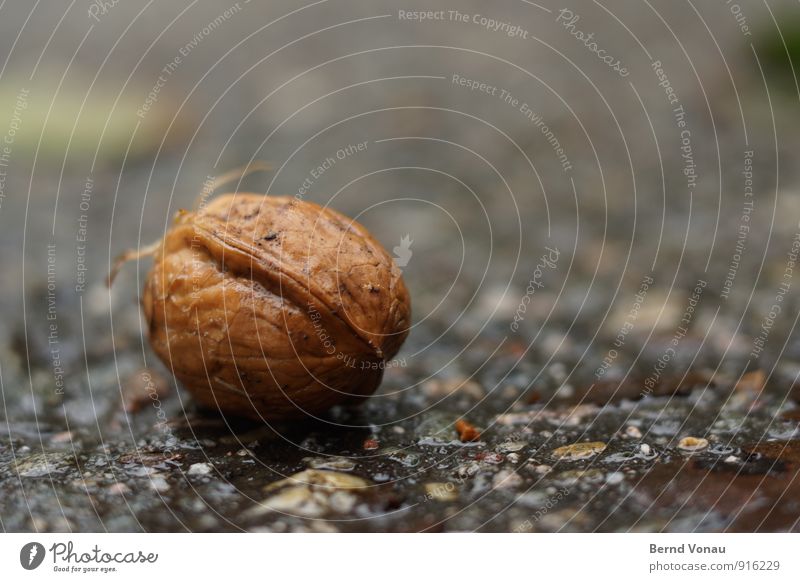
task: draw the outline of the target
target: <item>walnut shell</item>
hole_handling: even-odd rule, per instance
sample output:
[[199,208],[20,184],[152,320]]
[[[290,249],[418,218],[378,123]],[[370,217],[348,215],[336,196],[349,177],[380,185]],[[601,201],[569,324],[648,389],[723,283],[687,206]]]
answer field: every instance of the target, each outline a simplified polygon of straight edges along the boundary
[[371,395],[380,383],[386,362],[395,356],[408,333],[410,322],[410,298],[397,265],[379,243],[358,223],[330,209],[293,198],[238,193],[219,196],[198,212],[182,212],[162,241],[144,287],[142,305],[149,327],[150,341],[156,353],[202,405],[232,414],[275,420],[319,414],[334,405]]

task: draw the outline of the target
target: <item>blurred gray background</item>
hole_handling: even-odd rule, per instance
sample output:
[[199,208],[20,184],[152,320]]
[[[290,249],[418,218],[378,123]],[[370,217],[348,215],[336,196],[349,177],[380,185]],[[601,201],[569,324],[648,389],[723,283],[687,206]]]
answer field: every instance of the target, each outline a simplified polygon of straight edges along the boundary
[[[800,12],[796,2],[572,1],[566,5],[520,0],[457,3],[324,0],[309,3],[244,1],[3,2],[0,9],[0,239],[2,250],[0,357],[8,461],[20,446],[50,449],[70,442],[74,454],[97,455],[105,433],[116,439],[117,454],[152,438],[153,413],[133,421],[120,412],[119,399],[132,374],[146,365],[166,374],[147,349],[139,316],[138,293],[149,262],[127,266],[110,292],[103,283],[115,255],[161,238],[177,210],[193,206],[207,179],[260,159],[274,167],[222,188],[301,196],[357,218],[390,250],[406,236],[414,241],[404,275],[412,293],[416,327],[403,353],[412,362],[407,369],[387,371],[386,391],[405,393],[409,401],[377,400],[372,416],[352,423],[390,425],[429,409],[419,387],[434,379],[473,378],[493,400],[487,417],[511,409],[555,362],[567,372],[567,384],[588,384],[624,321],[644,275],[655,279],[627,351],[618,357],[609,375],[622,379],[657,356],[680,322],[690,292],[700,279],[709,285],[673,372],[705,365],[731,386],[747,366],[761,366],[787,386],[800,368],[800,346],[794,338],[797,280],[792,285],[760,359],[749,356],[784,277],[798,222],[798,85],[794,67],[800,46]],[[81,523],[83,497],[54,517],[53,485],[41,484],[40,520],[16,498],[1,514],[7,529],[76,529],[97,527],[111,518]],[[508,329],[546,247],[559,249],[559,265],[546,273],[516,332]],[[111,529],[175,529],[169,520],[143,525],[126,510]],[[198,522],[195,509],[185,506],[190,529],[223,529],[232,522]],[[185,395],[169,404],[169,415],[181,418],[192,402]],[[54,343],[67,390],[58,392]],[[439,407],[455,418],[465,411],[449,400]],[[603,62],[597,52],[619,61],[625,76]],[[333,439],[327,454],[353,450]],[[478,529],[482,517],[453,527]],[[407,16],[415,11],[432,12],[425,21]],[[399,529],[397,524],[375,522],[374,529]],[[503,349],[525,357],[501,361]],[[8,467],[8,488],[19,471]],[[599,528],[600,518],[576,528]],[[300,461],[288,454],[287,472]],[[496,528],[512,529],[510,517]]]

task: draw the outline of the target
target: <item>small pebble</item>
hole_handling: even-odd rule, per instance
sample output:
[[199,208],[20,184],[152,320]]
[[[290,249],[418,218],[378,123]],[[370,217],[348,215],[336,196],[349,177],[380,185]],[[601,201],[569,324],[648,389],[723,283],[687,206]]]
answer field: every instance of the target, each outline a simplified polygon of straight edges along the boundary
[[526,445],[526,443],[522,441],[506,441],[497,446],[497,451],[503,453],[512,452],[516,452],[522,450]]
[[580,442],[569,445],[566,445],[558,448],[553,451],[553,456],[559,459],[570,460],[578,460],[587,459],[601,452],[606,448],[606,444],[602,442]]
[[310,518],[318,518],[330,511],[341,513],[351,513],[358,500],[351,491],[366,490],[370,484],[362,478],[344,473],[324,470],[308,469],[265,486],[264,491],[270,495],[257,506],[249,510],[246,514],[251,517],[260,516],[275,511]]
[[493,477],[493,489],[504,489],[516,487],[522,483],[522,478],[514,471],[506,469],[499,472]]
[[549,367],[548,371],[552,378],[558,382],[563,382],[567,377],[566,371],[566,367],[562,362],[558,362],[553,364]]
[[268,492],[288,486],[305,485],[314,488],[318,488],[327,492],[331,492],[338,489],[348,490],[365,489],[369,488],[369,483],[360,477],[339,472],[323,470],[308,469],[268,485],[263,489]]
[[740,462],[740,460],[737,456],[733,455],[727,456],[724,460],[725,463],[735,464]]
[[353,494],[347,491],[335,491],[330,496],[328,500],[328,504],[331,510],[340,513],[350,513],[358,500]]
[[571,398],[574,394],[574,387],[569,384],[562,384],[556,391],[555,396],[559,398]]
[[471,461],[467,463],[459,466],[456,470],[456,475],[460,478],[465,478],[472,477],[478,473],[481,468],[479,463],[475,461]]
[[187,474],[192,476],[201,475],[206,475],[212,472],[212,466],[208,463],[193,463],[189,468]]
[[323,492],[316,496],[311,488],[301,485],[299,486],[289,486],[284,488],[279,492],[264,500],[260,504],[249,511],[248,515],[257,516],[272,512],[277,512],[310,518],[321,517],[329,507],[327,502],[328,498]]
[[432,500],[448,502],[449,501],[455,501],[458,497],[458,491],[454,483],[434,482],[424,484],[424,489],[426,494],[426,498]]
[[709,442],[705,438],[689,437],[685,437],[679,441],[678,446],[679,449],[689,452],[693,452],[698,451],[705,449],[709,446]]
[[476,460],[485,462],[485,463],[493,465],[498,465],[502,463],[505,459],[504,455],[497,453],[488,452],[484,453],[478,453],[476,456]]
[[123,495],[131,492],[130,488],[123,483],[119,482],[108,487],[107,491],[114,494]]
[[302,460],[307,463],[307,464],[310,469],[316,469],[348,472],[353,471],[356,467],[356,463],[344,457],[307,457]]
[[624,479],[623,473],[619,472],[613,472],[608,474],[606,478],[606,482],[611,485],[615,485],[621,483]]
[[511,400],[516,398],[518,394],[518,390],[515,386],[509,385],[504,387],[502,392],[502,396],[507,399]]
[[645,444],[647,443],[642,443],[639,448],[640,448],[641,453],[645,454],[646,455],[650,455],[652,450],[650,446],[651,445]]
[[150,484],[153,490],[158,491],[156,492],[162,493],[168,491],[170,487],[167,481],[163,477],[159,476],[154,476],[151,480]]
[[641,439],[642,435],[641,431],[635,426],[631,426],[626,427],[625,433],[629,438]]
[[72,442],[73,436],[70,431],[65,431],[56,434],[52,436],[51,441],[52,443],[56,443],[58,444],[63,443]]

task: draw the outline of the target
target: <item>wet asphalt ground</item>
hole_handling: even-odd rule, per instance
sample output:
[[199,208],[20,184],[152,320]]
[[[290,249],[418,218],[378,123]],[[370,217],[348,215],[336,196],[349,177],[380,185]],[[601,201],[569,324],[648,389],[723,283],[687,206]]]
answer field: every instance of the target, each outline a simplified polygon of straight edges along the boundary
[[[102,9],[91,3],[68,10],[21,5],[0,7],[0,243],[3,249],[0,283],[0,526],[6,531],[798,531],[800,516],[800,343],[797,338],[800,236],[796,75],[800,13],[789,1],[762,6],[659,2],[633,7],[624,2],[462,4],[420,7],[330,1],[310,5],[207,2],[148,7],[141,1]],[[354,216],[390,250],[406,239],[403,274],[412,296],[414,328],[376,395],[359,408],[335,408],[323,419],[268,425],[199,409],[150,350],[138,303],[148,259],[126,266],[110,291],[103,283],[116,254],[160,239],[176,210],[192,207],[206,180],[254,160],[267,160],[274,170],[248,176],[234,186],[243,191],[297,195]],[[462,419],[478,433],[467,443],[456,427]]]

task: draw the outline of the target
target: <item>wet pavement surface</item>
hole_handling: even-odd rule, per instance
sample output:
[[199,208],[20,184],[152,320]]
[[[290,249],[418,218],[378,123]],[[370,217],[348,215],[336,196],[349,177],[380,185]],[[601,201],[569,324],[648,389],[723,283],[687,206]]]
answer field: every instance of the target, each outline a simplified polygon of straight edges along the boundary
[[[490,12],[481,2],[463,3],[469,20],[409,22],[388,2],[315,6],[259,31],[297,6],[282,2],[266,7],[209,3],[188,12],[146,53],[146,48],[183,7],[135,16],[143,6],[115,7],[96,22],[82,12],[66,18],[31,76],[55,23],[38,14],[16,47],[11,44],[28,8],[0,8],[0,56],[11,55],[0,77],[0,139],[14,133],[0,188],[0,243],[4,247],[0,299],[0,525],[4,531],[515,531],[800,531],[800,343],[798,336],[799,177],[792,161],[798,148],[798,91],[768,10],[747,6],[746,25],[724,5],[630,9],[627,3],[574,3],[572,29],[560,6],[504,3],[490,16],[510,27],[493,30],[472,17]],[[336,407],[322,418],[269,425],[199,409],[150,350],[138,302],[148,259],[126,266],[110,291],[103,282],[115,255],[160,238],[176,210],[191,207],[207,179],[253,159],[268,160],[275,170],[243,178],[241,191],[301,194],[359,219],[389,250],[409,236],[404,276],[412,296],[414,328],[375,396],[358,408]],[[110,95],[120,95],[105,130],[88,121],[54,128],[45,118],[51,102],[65,119],[73,119],[96,71],[101,71],[91,107],[104,119]],[[629,77],[607,66],[573,32],[595,30],[599,44],[628,65]],[[788,23],[800,21],[796,7],[774,2],[791,55],[800,44]],[[167,76],[162,93],[147,99],[160,71],[194,38],[199,40]],[[79,56],[58,91],[54,86],[74,50]],[[218,67],[212,65],[242,38],[245,44]],[[452,75],[486,84],[471,89]]]

